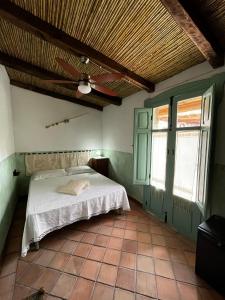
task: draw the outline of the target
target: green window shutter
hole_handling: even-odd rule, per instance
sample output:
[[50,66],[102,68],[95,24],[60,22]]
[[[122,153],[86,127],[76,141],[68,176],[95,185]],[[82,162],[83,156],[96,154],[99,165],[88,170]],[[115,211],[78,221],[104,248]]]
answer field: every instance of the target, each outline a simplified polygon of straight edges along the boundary
[[200,133],[199,154],[199,167],[197,197],[197,203],[204,217],[205,213],[206,215],[207,199],[208,184],[209,174],[209,168],[210,156],[212,125],[211,127],[213,114],[214,94],[214,87],[212,86],[202,95],[202,104],[201,127]]
[[134,163],[133,180],[134,184],[148,185],[150,180],[149,181],[150,169],[150,158],[151,136],[151,129],[152,109],[142,108],[138,108],[140,109],[135,109],[134,116],[134,154],[133,152],[134,159]]

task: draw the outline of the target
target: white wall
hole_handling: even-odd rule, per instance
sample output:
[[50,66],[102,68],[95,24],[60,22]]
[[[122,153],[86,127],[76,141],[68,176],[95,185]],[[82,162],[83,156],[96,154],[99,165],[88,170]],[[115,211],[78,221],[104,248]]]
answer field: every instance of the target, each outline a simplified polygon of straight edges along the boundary
[[110,105],[104,108],[103,115],[103,149],[115,150],[119,151],[128,152],[132,153],[133,149],[132,150],[133,138],[133,129],[134,107],[143,107],[145,99],[149,97],[147,92],[142,91],[124,99],[121,106]]
[[[64,101],[16,87],[12,86],[13,111],[14,123],[14,129],[16,152],[54,151],[63,150],[102,149],[102,113],[96,110]],[[66,119],[85,112],[89,114],[72,120],[67,124],[56,126],[46,129],[45,126],[52,123]]]
[[14,143],[12,119],[11,97],[10,84],[8,76],[4,66],[0,65],[0,161],[1,161],[15,152]]
[[[133,124],[134,108],[140,107],[144,107],[144,101],[147,99],[153,98],[157,95],[167,90],[180,85],[193,81],[204,79],[216,74],[217,73],[225,72],[225,66],[217,69],[214,69],[206,62],[203,63],[188,69],[160,83],[156,84],[154,93],[148,93],[144,91],[137,93],[123,99],[122,105],[117,107],[110,105],[104,108],[103,115],[103,149],[115,150],[120,151],[131,153],[133,152],[132,143],[133,145]],[[223,149],[225,150],[225,144]]]

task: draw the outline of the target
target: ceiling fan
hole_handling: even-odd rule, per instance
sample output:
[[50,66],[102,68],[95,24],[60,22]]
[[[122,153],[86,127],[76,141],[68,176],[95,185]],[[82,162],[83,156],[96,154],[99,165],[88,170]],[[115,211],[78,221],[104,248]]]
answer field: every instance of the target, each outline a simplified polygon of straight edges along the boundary
[[[57,57],[56,60],[59,65],[64,69],[64,71],[73,76],[74,80],[44,80],[47,82],[59,84],[61,83],[64,84],[72,84],[70,83],[77,85],[76,96],[78,98],[82,97],[84,93],[85,94],[86,94],[90,93],[92,89],[93,89],[100,92],[110,96],[117,96],[117,93],[114,91],[105,86],[101,85],[103,83],[107,82],[111,82],[122,79],[124,75],[120,73],[107,73],[98,75],[90,76],[89,74],[85,73],[81,73],[77,70],[70,64],[66,62],[62,59]],[[82,63],[86,64],[90,61],[87,57],[81,56],[81,61]]]

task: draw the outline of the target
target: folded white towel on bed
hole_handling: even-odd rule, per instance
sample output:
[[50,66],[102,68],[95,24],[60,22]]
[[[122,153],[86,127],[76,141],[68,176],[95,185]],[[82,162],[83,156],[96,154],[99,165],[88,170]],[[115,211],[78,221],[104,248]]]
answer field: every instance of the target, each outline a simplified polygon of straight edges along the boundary
[[87,180],[70,180],[66,185],[62,186],[60,186],[57,190],[57,192],[67,194],[74,195],[78,195],[82,193],[83,191],[84,190],[90,186],[90,182]]

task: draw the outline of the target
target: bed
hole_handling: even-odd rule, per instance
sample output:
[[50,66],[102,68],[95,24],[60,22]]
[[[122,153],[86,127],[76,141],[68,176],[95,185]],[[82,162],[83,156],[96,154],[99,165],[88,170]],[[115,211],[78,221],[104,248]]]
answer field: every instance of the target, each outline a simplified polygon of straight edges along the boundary
[[[119,184],[100,174],[92,170],[92,172],[69,175],[65,174],[64,176],[54,177],[44,179],[36,180],[32,177],[30,182],[29,191],[26,214],[26,218],[23,235],[21,256],[26,256],[31,244],[39,242],[44,236],[53,231],[80,220],[88,219],[99,214],[104,214],[112,210],[120,209],[125,210],[130,210],[129,203],[125,188]],[[90,187],[86,189],[78,196],[58,193],[57,188],[62,185],[66,184],[69,180],[88,180],[90,183]]]

